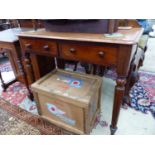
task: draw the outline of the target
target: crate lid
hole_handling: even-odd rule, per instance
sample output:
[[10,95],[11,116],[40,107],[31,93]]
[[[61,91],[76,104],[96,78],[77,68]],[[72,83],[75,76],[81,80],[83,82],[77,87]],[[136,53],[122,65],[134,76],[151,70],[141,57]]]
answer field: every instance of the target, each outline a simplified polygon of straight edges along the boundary
[[102,80],[100,77],[96,76],[76,73],[74,72],[57,69],[58,70],[53,71],[37,81],[31,86],[33,91],[40,92],[46,92],[46,94],[48,94],[56,96],[56,95],[67,98],[79,101],[86,103],[89,103],[90,100],[92,95],[96,92],[96,90],[100,87]]

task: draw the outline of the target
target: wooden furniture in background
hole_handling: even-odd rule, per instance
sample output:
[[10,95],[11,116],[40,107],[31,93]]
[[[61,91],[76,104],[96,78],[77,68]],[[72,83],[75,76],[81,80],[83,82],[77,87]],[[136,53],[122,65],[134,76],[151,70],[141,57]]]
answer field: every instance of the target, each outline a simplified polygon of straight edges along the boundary
[[137,21],[136,19],[121,19],[123,20],[119,20],[119,26],[124,26],[122,27],[126,26],[130,26],[136,28],[140,28],[141,27]]
[[33,28],[35,30],[39,29],[40,28],[44,28],[44,22],[42,20],[34,19],[19,19],[17,20],[18,22],[20,27]]
[[8,20],[4,19],[0,19],[0,31],[2,31],[10,28],[10,22],[9,24]]
[[[24,66],[27,64],[26,60],[24,64],[23,60],[23,56],[21,52],[21,48],[19,42],[19,40],[17,34],[23,31],[25,31],[34,30],[33,25],[34,24],[28,26],[27,24],[25,25],[20,25],[24,27],[19,28],[19,27],[6,30],[0,32],[0,53],[4,54],[5,53],[6,53],[8,57],[12,67],[14,74],[16,78],[12,80],[9,82],[5,83],[1,74],[0,73],[0,78],[2,82],[2,86],[4,90],[11,84],[17,80],[25,84],[30,93],[28,80],[26,79],[31,79],[25,74],[24,69],[25,71],[27,67]],[[31,58],[32,60],[33,58],[33,64],[38,72],[39,73],[35,74],[35,80],[39,79],[42,76],[48,73],[51,69],[55,68],[55,66],[54,59],[49,58],[49,57],[37,55],[38,56],[34,56],[32,53]],[[17,20],[11,20],[9,21],[12,27],[14,27],[19,26]],[[29,97],[32,99],[33,97],[31,92]],[[32,20],[28,21],[28,22],[32,23]]]
[[6,53],[8,57],[12,67],[13,71],[15,75],[16,79],[14,79],[7,83],[5,83],[1,75],[0,77],[2,82],[2,86],[4,90],[11,84],[17,80],[22,81],[20,82],[26,83],[22,66],[21,57],[21,51],[19,41],[17,36],[15,35],[18,33],[24,31],[28,30],[27,29],[23,29],[13,28],[15,29],[11,29],[5,30],[0,32],[0,43],[1,53]]
[[66,33],[48,32],[44,30],[33,31],[19,34],[20,43],[22,48],[23,55],[26,55],[25,60],[27,63],[27,74],[29,77],[29,84],[35,82],[34,77],[38,71],[34,65],[34,60],[30,57],[33,55],[44,55],[50,57],[55,57],[63,59],[81,61],[85,62],[99,65],[104,66],[108,66],[115,65],[117,69],[117,75],[114,98],[112,119],[111,124],[111,134],[114,134],[117,129],[117,123],[120,109],[123,99],[125,91],[125,86],[127,82],[131,63],[134,56],[136,52],[138,42],[143,32],[143,28],[133,28],[129,30],[121,30],[117,31],[123,35],[119,37],[106,37],[102,34],[95,34],[73,33]]
[[47,20],[44,20],[44,26],[47,31],[58,32],[66,32],[89,33],[101,34],[108,33],[113,33],[117,31],[118,30],[118,26],[119,20],[113,19],[51,19]]
[[8,22],[10,24],[10,28],[18,28],[16,27],[25,28],[31,28],[35,30],[37,30],[39,28],[44,28],[44,21],[43,20],[33,19],[9,19]]
[[145,55],[145,51],[139,48],[137,48],[136,52],[134,54],[132,61],[131,61],[129,73],[127,78],[127,82],[125,86],[126,87],[125,91],[124,102],[125,103],[130,105],[131,102],[130,101],[129,92],[131,87],[137,82],[138,82],[139,78],[139,74],[138,72],[140,67],[143,66],[143,63]]
[[[136,82],[139,80],[139,76],[138,72],[139,68],[143,65],[143,62],[145,57],[145,53],[147,49],[148,36],[149,35],[145,34],[141,36],[138,42],[138,45],[135,53],[132,59],[129,72],[127,79],[128,79],[126,84],[126,88],[124,100],[123,104],[124,103],[128,104],[132,103],[130,101],[129,93],[130,89],[134,84]],[[136,19],[121,19],[123,20],[119,20],[119,26],[124,27],[128,27],[139,28],[141,27]]]

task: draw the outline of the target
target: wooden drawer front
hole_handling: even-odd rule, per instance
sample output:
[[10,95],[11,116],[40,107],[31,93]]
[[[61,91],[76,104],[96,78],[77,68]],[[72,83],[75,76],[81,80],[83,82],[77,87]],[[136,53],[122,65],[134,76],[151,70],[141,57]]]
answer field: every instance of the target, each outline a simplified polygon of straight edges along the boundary
[[56,42],[50,40],[42,39],[38,39],[34,38],[36,39],[30,38],[23,38],[25,39],[20,39],[22,47],[24,51],[30,51],[34,52],[38,54],[40,53],[41,54],[46,54],[54,56],[58,55],[57,54],[57,47]]
[[61,49],[60,53],[61,57],[65,59],[78,60],[92,63],[97,64],[116,64],[117,56],[117,49],[116,47],[104,46],[90,46],[86,45],[68,44],[61,44]]

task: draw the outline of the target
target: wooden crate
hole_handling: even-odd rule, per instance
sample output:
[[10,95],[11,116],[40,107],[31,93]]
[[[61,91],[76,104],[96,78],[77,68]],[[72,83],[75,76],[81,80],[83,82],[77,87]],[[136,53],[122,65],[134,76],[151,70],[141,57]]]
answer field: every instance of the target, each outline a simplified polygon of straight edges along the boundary
[[37,102],[39,114],[45,119],[52,123],[69,131],[79,134],[89,134],[91,131],[94,125],[97,114],[100,112],[100,94],[102,81],[101,77],[79,73],[57,69],[40,79],[32,85],[32,89],[35,99]]

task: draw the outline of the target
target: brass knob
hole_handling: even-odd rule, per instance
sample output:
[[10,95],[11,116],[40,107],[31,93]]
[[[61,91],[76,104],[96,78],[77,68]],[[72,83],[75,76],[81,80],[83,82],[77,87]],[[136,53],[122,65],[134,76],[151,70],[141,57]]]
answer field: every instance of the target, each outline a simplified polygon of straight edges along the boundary
[[43,48],[44,50],[48,51],[49,50],[49,46],[48,45],[44,45]]
[[77,52],[76,51],[74,48],[70,48],[70,52],[73,53]]
[[27,49],[31,49],[32,47],[32,45],[30,44],[25,44],[25,46]]
[[99,51],[98,54],[101,58],[103,58],[105,54],[104,53],[103,51]]

